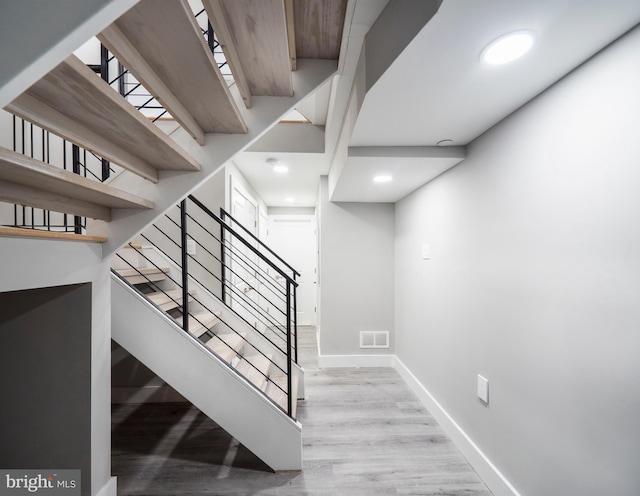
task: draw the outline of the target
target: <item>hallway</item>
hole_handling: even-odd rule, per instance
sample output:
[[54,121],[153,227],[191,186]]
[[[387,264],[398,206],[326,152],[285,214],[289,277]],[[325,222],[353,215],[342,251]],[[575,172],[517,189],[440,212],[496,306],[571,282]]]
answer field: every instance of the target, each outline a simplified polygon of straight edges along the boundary
[[272,495],[300,496],[415,495],[487,496],[491,494],[452,443],[394,370],[382,368],[342,369],[318,369],[315,329],[300,329],[300,361],[306,371],[306,400],[298,402],[298,417],[303,426],[304,471],[273,474],[263,463],[190,404],[113,405],[112,474],[118,476],[118,495],[223,495],[227,496]]

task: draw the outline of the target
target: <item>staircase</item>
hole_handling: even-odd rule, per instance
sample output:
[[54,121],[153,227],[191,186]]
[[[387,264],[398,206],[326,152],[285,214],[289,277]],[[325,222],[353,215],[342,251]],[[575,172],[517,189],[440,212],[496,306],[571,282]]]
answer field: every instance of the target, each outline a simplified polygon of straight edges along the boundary
[[[98,205],[102,214],[91,213],[91,233],[108,237],[103,248],[107,256],[113,253],[214,173],[236,154],[247,148],[299,102],[336,72],[336,60],[316,58],[296,59],[296,71],[292,72],[291,39],[320,36],[317,30],[311,30],[306,16],[298,20],[286,9],[293,9],[294,2],[266,0],[262,2],[210,0],[203,2],[211,24],[218,27],[224,52],[234,70],[235,83],[230,86],[222,75],[187,0],[142,0],[100,33],[98,37],[165,107],[180,126],[169,136],[72,54],[5,106],[6,110],[112,162],[126,170],[110,186],[138,197],[135,204]],[[47,185],[34,191],[15,180],[19,175],[12,173],[0,179],[0,201],[72,213],[69,205],[45,194]],[[25,165],[5,152],[2,163],[11,163],[15,169]],[[250,48],[254,43],[267,48],[258,59]],[[243,24],[248,17],[255,20],[254,30],[248,33]],[[285,54],[289,64],[273,63]],[[71,200],[83,201],[72,192],[65,192]],[[73,185],[70,190],[81,191],[84,185]],[[318,7],[322,12],[323,2],[318,0]],[[283,81],[289,82],[283,92]],[[83,195],[92,195],[85,189]]]
[[[203,6],[236,80],[230,87],[222,74],[187,0],[142,0],[96,35],[131,73],[164,105],[178,126],[169,136],[75,56],[69,55],[5,106],[6,110],[66,141],[83,148],[123,170],[107,184],[82,177],[45,158],[44,147],[40,161],[32,151],[0,148],[0,201],[93,219],[80,232],[104,237],[103,256],[107,259],[155,222],[238,153],[252,144],[298,103],[335,73],[341,35],[325,37],[317,19],[342,27],[347,1],[203,0]],[[287,323],[283,324],[257,310],[267,321],[256,329],[237,312],[244,303],[230,277],[222,277],[220,293],[199,284],[182,265],[165,259],[158,270],[136,256],[130,266],[117,266],[112,281],[112,337],[276,470],[301,469],[301,427],[295,420],[295,401],[303,389],[303,375],[295,360],[295,322],[290,320],[293,301],[286,300]],[[253,19],[252,30],[247,29],[246,19]],[[145,245],[139,252],[155,251]]]
[[[131,256],[121,251],[114,259],[113,265],[120,268],[114,268],[114,273],[144,296],[148,302],[163,311],[175,321],[177,327],[183,330],[184,316],[187,315],[187,328],[190,335],[196,338],[220,360],[236,371],[286,413],[288,408],[287,375],[279,369],[274,360],[274,354],[280,352],[276,347],[258,341],[255,337],[249,338],[249,332],[256,332],[250,325],[238,323],[237,318],[234,325],[244,331],[232,330],[230,326],[232,309],[228,308],[212,311],[197,305],[198,309],[184,313],[182,289],[158,289],[172,287],[173,277],[180,278],[180,274],[171,274],[171,267],[143,267],[144,257],[136,263],[136,267],[132,268],[129,263],[123,264],[122,259]],[[302,369],[298,367],[293,377],[291,394],[293,398],[291,414],[292,419],[296,416],[296,403],[299,381],[304,378]],[[199,295],[196,289],[190,289],[189,300],[192,304]]]
[[[132,243],[112,257],[112,311],[113,339],[167,383],[213,419],[275,470],[301,468],[301,427],[295,420],[297,399],[303,392],[304,371],[296,363],[295,278],[298,274],[257,239],[244,236],[232,217],[223,211],[225,220],[212,213],[201,201],[191,196],[165,216],[168,221],[140,234],[141,244]],[[226,389],[215,403],[211,386],[234,381],[233,389]],[[166,252],[152,241],[156,232],[156,239],[165,239],[164,248],[179,247],[179,254]],[[259,294],[259,298],[248,299],[245,292],[237,289],[248,284]],[[186,381],[185,366],[203,369]],[[247,436],[248,425],[263,432],[259,437]],[[171,345],[159,345],[159,340],[169,340]],[[274,428],[274,423],[282,424],[279,430]]]

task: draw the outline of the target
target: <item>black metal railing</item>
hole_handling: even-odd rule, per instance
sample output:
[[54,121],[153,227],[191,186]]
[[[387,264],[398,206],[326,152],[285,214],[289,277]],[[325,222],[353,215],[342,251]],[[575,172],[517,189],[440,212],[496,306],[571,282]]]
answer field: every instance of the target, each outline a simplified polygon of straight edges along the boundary
[[[22,154],[68,171],[102,182],[108,180],[114,170],[108,161],[85,149],[13,114],[12,119],[12,134],[13,150]],[[78,234],[84,233],[86,229],[86,218],[23,205],[14,205],[14,220],[13,227],[52,231],[71,232]]]
[[[166,259],[179,268],[180,275],[167,274],[169,284],[179,290],[181,296],[176,299],[159,283],[146,276],[133,264],[120,255],[120,260],[144,278],[146,291],[161,292],[175,303],[176,321],[188,333],[190,320],[206,326],[198,316],[198,311],[204,310],[210,314],[216,314],[220,323],[241,338],[245,347],[269,360],[273,369],[287,376],[285,388],[275,382],[248,360],[247,365],[260,372],[266,382],[287,396],[286,413],[292,416],[293,409],[292,364],[297,362],[297,325],[295,317],[295,307],[297,283],[294,278],[298,273],[263,243],[245,230],[227,214],[225,222],[191,194],[173,210],[159,220],[141,237]],[[278,364],[283,362],[272,357],[235,328],[234,319],[225,317],[211,308],[213,300],[215,307],[222,308],[245,323],[243,327],[250,326],[286,359],[284,367]],[[222,341],[213,328],[203,333],[199,340],[207,343],[214,338]],[[144,254],[144,249],[132,246],[146,262],[160,272],[161,267]],[[209,299],[195,296],[189,287],[195,285],[205,289]]]
[[[266,274],[265,283],[266,289],[271,292],[273,285],[272,280],[280,284],[297,284],[296,278],[301,275],[295,269],[263,242],[252,233],[241,223],[224,209],[220,207],[220,219],[231,227],[241,230],[248,238],[258,250],[271,260],[266,272],[263,267],[257,266],[261,274]],[[290,316],[293,322],[293,328],[297,330],[297,291],[292,291],[292,301],[285,305],[286,309],[291,312]],[[269,269],[275,270],[276,274],[276,278],[270,277]],[[297,346],[295,346],[295,354],[294,361],[298,362]],[[282,294],[289,295],[288,287]],[[281,308],[277,309],[285,314]],[[281,301],[286,303],[286,299]]]
[[[143,85],[114,55],[110,54],[105,46],[101,45],[101,65],[103,72],[116,63],[116,75],[113,79],[102,77],[137,109],[155,122],[161,119],[170,119],[171,115],[150,91],[146,89]],[[229,85],[233,82],[233,77],[221,46],[217,39],[204,9],[194,14],[194,15],[207,44],[222,75]]]

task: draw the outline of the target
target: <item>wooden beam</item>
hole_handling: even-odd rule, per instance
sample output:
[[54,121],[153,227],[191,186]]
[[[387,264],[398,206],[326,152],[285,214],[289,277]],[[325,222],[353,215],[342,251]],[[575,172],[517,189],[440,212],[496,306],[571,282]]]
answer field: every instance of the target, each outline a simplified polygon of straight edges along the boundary
[[292,0],[285,0],[285,10],[287,26],[287,35],[289,50],[289,55],[291,63],[291,70],[296,72],[297,66],[296,43],[294,4]]
[[293,96],[293,86],[287,36],[287,25],[284,4],[284,0],[219,0],[224,9],[232,33],[232,37],[240,59],[244,61],[243,67],[252,95],[257,96]]
[[156,98],[195,140],[199,145],[204,145],[204,132],[200,126],[163,81],[161,77],[146,61],[115,24],[111,24],[96,37],[123,63],[147,89],[153,91]]
[[108,241],[108,238],[101,236],[86,235],[62,232],[50,231],[45,231],[12,227],[0,226],[0,236],[11,237],[23,237],[44,239],[65,240],[87,242],[104,243]]
[[229,65],[235,81],[246,108],[251,108],[251,93],[233,38],[224,9],[219,0],[203,0],[202,2],[215,33],[218,41],[223,50],[226,60]]
[[297,56],[301,58],[311,58],[337,60],[339,56],[348,0],[293,0],[294,4],[296,48]]

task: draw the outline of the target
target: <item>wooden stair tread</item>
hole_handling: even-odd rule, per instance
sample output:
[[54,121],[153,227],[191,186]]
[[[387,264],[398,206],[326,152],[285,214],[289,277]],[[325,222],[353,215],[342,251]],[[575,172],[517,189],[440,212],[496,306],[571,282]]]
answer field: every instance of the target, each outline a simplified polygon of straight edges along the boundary
[[115,269],[116,273],[127,280],[131,284],[140,284],[150,282],[157,282],[166,279],[166,274],[170,271],[169,267],[162,268],[150,267],[142,267],[140,268],[133,268]]
[[231,364],[234,357],[238,355],[242,349],[247,335],[246,333],[242,333],[238,334],[234,332],[231,333],[217,334],[205,344],[226,362]]
[[235,368],[240,373],[261,390],[266,380],[271,364],[272,355],[265,356],[260,354],[256,355],[248,356],[243,356]]
[[[250,0],[216,0],[222,7],[231,33],[238,59],[242,62],[242,68],[252,95],[261,96],[293,96],[293,87],[285,6],[283,0],[262,0],[258,2]],[[212,25],[216,26],[215,10],[208,4],[210,0],[203,0],[203,4],[212,21]],[[247,19],[253,19],[252,29],[247,29]],[[228,44],[231,40],[225,40]]]
[[142,0],[97,36],[134,75],[162,104],[200,144],[204,144],[203,133],[247,133],[247,127],[210,50],[206,43],[187,0]]
[[[266,387],[265,392],[270,398],[286,411],[288,407],[287,400],[287,396],[285,392],[287,389],[287,375],[276,375],[271,377]],[[292,377],[292,389],[291,393],[293,398],[292,403],[292,415],[295,419],[297,408],[297,400],[298,380],[295,374]]]
[[[167,311],[182,305],[183,297],[181,288],[176,289],[164,292],[160,291],[144,295],[151,301],[163,310]],[[195,290],[190,290],[189,293],[190,297],[190,301],[192,300],[191,296],[195,295]]]
[[347,0],[293,0],[294,6],[293,10],[295,22],[295,52],[298,58],[326,59],[335,60],[339,58],[347,6]]
[[120,275],[124,277],[141,274],[148,275],[159,273],[165,274],[170,271],[170,267],[163,267],[159,268],[155,267],[137,267],[139,268],[134,268],[116,269],[116,272]]
[[178,170],[195,171],[200,169],[199,164],[170,138],[160,130],[75,56],[71,55],[8,105],[7,110],[95,153],[149,180],[158,182],[158,170]]
[[[207,332],[217,324],[219,320],[220,312],[211,313],[210,311],[204,310],[189,316],[189,332],[196,337],[200,337]],[[180,316],[175,319],[181,326],[184,318]]]
[[102,236],[96,236],[54,231],[46,231],[24,228],[9,227],[5,226],[0,226],[0,236],[13,237],[23,237],[45,239],[49,239],[86,242],[100,243],[104,243],[109,239]]
[[0,147],[0,201],[24,205],[103,220],[110,221],[112,208],[153,208],[153,202],[79,175],[53,166],[19,153]]

